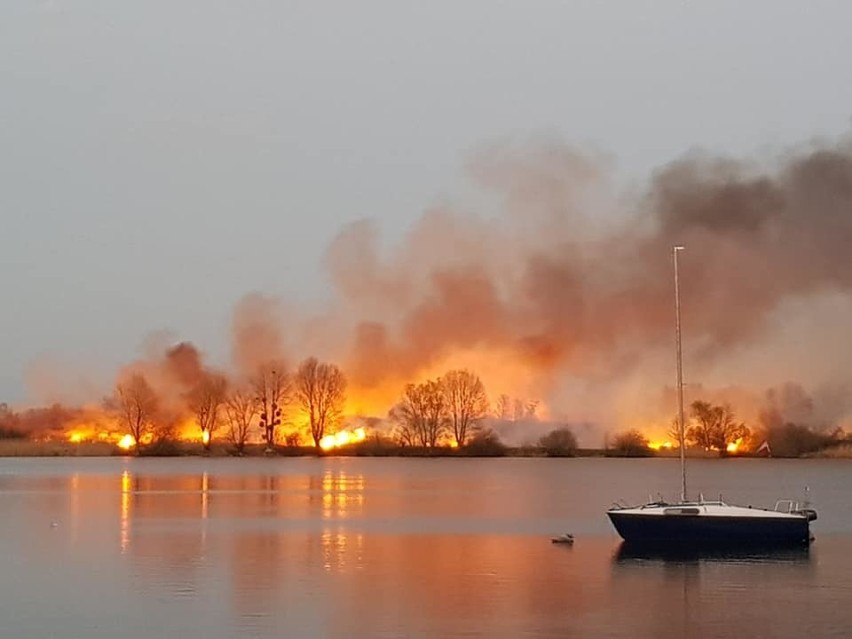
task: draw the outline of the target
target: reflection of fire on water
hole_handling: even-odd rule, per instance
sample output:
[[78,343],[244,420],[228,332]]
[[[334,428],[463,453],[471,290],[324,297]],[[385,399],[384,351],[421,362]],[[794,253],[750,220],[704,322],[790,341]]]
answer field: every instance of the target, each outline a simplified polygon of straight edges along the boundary
[[132,480],[128,470],[124,470],[121,476],[121,500],[120,523],[120,545],[122,554],[127,550],[129,543],[129,535]]
[[209,511],[209,479],[208,472],[204,470],[201,480],[201,516],[202,520],[201,537],[202,546],[206,545],[207,531],[207,523]]
[[209,488],[209,479],[208,474],[205,470],[202,475],[201,489],[202,495],[202,519],[208,519],[208,504],[209,496],[208,492]]
[[80,499],[80,474],[76,471],[72,476],[70,481],[71,495],[71,530],[72,540],[76,542],[77,538],[79,519],[79,513],[80,507],[79,503]]
[[328,471],[323,475],[322,484],[322,504],[323,508],[322,519],[344,519],[351,515],[353,510],[362,508],[364,503],[364,491],[365,483],[362,475],[350,476],[343,472],[336,474]]
[[[365,481],[363,475],[349,475],[344,472],[325,471],[322,480],[322,517],[327,526],[335,519],[346,519],[363,508],[364,502]],[[346,569],[347,547],[351,554],[353,547],[359,557],[363,547],[363,534],[349,535],[343,527],[336,530],[325,528],[322,534],[321,541],[323,556],[323,566],[326,571]]]
[[356,560],[360,563],[363,547],[364,537],[362,533],[352,535],[353,539],[351,544],[346,532],[339,530],[335,532],[327,530],[322,533],[321,541],[323,558],[323,569],[328,572],[335,571],[344,571],[347,567],[347,546],[349,546],[349,553],[355,552]]

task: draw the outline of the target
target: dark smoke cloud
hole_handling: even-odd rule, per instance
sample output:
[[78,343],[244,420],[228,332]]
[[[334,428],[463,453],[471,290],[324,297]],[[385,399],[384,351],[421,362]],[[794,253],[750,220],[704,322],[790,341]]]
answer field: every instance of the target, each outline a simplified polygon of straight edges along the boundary
[[397,252],[379,253],[375,229],[363,221],[346,228],[331,245],[327,261],[342,304],[352,321],[350,356],[354,372],[374,380],[382,370],[409,375],[455,349],[479,346],[507,349],[536,371],[584,374],[601,370],[613,353],[620,352],[620,373],[626,364],[639,365],[646,349],[669,342],[672,329],[671,245],[684,243],[688,249],[681,259],[684,307],[688,310],[689,341],[701,356],[713,358],[756,337],[784,298],[850,286],[849,249],[852,244],[852,155],[845,141],[834,146],[795,153],[765,168],[698,156],[675,161],[655,174],[644,197],[621,213],[620,221],[603,234],[589,231],[584,216],[594,218],[596,209],[583,210],[584,204],[599,202],[602,180],[592,160],[583,160],[564,148],[501,150],[497,160],[477,166],[478,179],[502,195],[503,214],[492,219],[443,211],[426,213]]
[[[375,227],[362,221],[345,228],[331,245],[327,259],[339,306],[349,322],[349,342],[339,355],[358,384],[373,385],[388,379],[417,377],[460,350],[491,350],[504,354],[506,366],[523,367],[539,395],[580,419],[605,414],[590,404],[607,402],[605,393],[620,393],[620,380],[641,375],[647,365],[656,388],[670,379],[656,375],[660,354],[670,354],[673,338],[672,245],[686,245],[680,264],[687,359],[694,375],[748,349],[784,347],[763,343],[783,319],[777,315],[789,299],[808,299],[836,292],[847,295],[852,284],[852,145],[845,139],[835,144],[800,149],[756,164],[691,154],[656,171],[644,192],[631,202],[610,194],[604,163],[551,143],[538,148],[505,148],[478,155],[472,170],[478,183],[489,189],[500,210],[481,215],[443,209],[428,211],[396,250],[381,252]],[[590,393],[588,404],[566,389],[566,380],[596,381],[606,391]],[[796,335],[797,340],[813,340],[816,357],[840,358],[812,332]],[[775,383],[773,375],[757,375],[739,395],[746,396]],[[834,407],[835,420],[850,407]],[[852,379],[817,380],[844,385]]]

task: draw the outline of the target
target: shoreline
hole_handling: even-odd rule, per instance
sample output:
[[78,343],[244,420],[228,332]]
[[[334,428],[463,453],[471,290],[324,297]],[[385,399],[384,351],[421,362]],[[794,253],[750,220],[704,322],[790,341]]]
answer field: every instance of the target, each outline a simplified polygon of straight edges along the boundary
[[[579,449],[572,454],[549,455],[537,447],[508,447],[486,450],[467,450],[448,447],[434,448],[418,448],[389,445],[378,445],[369,442],[323,451],[310,446],[276,446],[273,453],[267,452],[263,444],[248,444],[242,454],[237,454],[230,443],[214,442],[209,451],[205,451],[202,444],[193,442],[164,442],[137,455],[106,442],[91,442],[75,443],[59,441],[38,442],[29,440],[9,439],[0,441],[0,458],[27,457],[206,457],[214,458],[239,457],[251,458],[264,457],[385,457],[408,458],[481,458],[498,457],[521,458],[575,458],[678,459],[677,451],[649,451],[645,453],[627,455],[604,449]],[[688,451],[686,457],[690,459],[852,459],[852,445],[842,445],[814,453],[788,457],[759,455],[752,453],[720,455],[703,451]]]

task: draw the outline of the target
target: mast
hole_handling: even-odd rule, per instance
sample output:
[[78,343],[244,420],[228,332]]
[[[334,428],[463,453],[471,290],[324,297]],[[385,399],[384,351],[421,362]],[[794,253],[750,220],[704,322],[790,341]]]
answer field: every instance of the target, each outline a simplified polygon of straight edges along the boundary
[[687,494],[686,483],[685,454],[684,420],[682,358],[680,304],[678,270],[678,252],[685,248],[681,246],[673,246],[672,253],[673,257],[676,327],[677,378],[678,414],[678,428],[681,474],[681,501],[685,503]]

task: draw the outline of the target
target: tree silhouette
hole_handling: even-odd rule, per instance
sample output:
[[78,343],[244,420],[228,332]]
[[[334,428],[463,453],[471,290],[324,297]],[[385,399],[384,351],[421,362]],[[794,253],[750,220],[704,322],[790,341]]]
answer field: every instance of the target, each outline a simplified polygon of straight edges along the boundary
[[311,433],[315,446],[319,447],[321,441],[330,427],[334,426],[341,416],[346,396],[346,379],[341,370],[334,364],[322,363],[312,356],[301,363],[295,377],[295,395],[302,411],[308,418]]
[[202,439],[205,450],[209,451],[214,434],[221,424],[222,407],[227,397],[227,381],[223,375],[212,373],[203,376],[191,389],[188,394],[187,401],[188,408],[191,410],[202,433]]
[[706,450],[715,450],[722,454],[726,452],[728,445],[748,436],[749,432],[748,428],[741,422],[736,421],[734,415],[729,406],[715,405],[699,399],[691,403],[692,423],[686,434],[688,440]]
[[449,424],[452,434],[457,446],[461,447],[465,446],[469,438],[474,435],[480,421],[488,414],[488,401],[484,386],[479,377],[467,370],[454,370],[446,373],[442,379],[442,386]]
[[243,454],[252,423],[258,413],[258,403],[254,394],[248,389],[236,387],[227,395],[225,403],[225,416],[228,426],[228,438],[234,445],[237,453]]
[[443,434],[447,417],[447,412],[441,380],[429,380],[420,384],[408,384],[399,403],[391,411],[391,417],[397,424],[397,439],[401,445],[416,445],[424,447],[435,447]]
[[126,381],[117,385],[115,395],[116,403],[121,421],[134,441],[134,451],[138,455],[146,437],[153,434],[153,419],[158,407],[157,397],[144,376],[140,373],[135,373]]
[[260,411],[260,425],[267,452],[274,450],[276,429],[282,422],[283,410],[290,402],[292,398],[292,381],[281,363],[270,363],[261,367],[252,380],[252,385],[258,407]]

